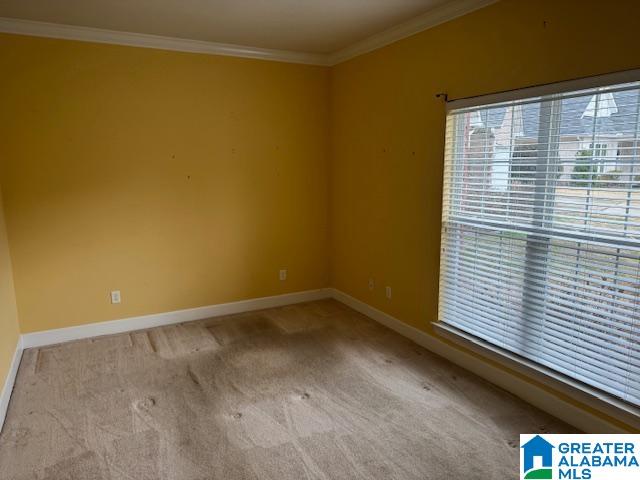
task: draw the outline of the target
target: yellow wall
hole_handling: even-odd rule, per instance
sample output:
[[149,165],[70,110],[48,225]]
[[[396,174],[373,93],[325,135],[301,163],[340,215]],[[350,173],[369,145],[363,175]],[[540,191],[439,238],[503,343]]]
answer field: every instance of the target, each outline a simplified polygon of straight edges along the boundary
[[[453,98],[638,67],[640,2],[620,0],[603,6],[600,1],[556,0],[506,0],[330,69],[289,64],[6,35],[0,35],[0,166],[21,330],[27,332],[315,288],[331,285],[428,332],[437,310],[444,106],[433,94],[444,90]],[[0,331],[0,342],[7,340],[12,354],[16,329],[9,321],[9,332]],[[121,289],[124,303],[111,306],[107,293]],[[276,273],[281,266],[289,269],[289,280],[280,283]],[[9,359],[0,343],[0,373]],[[384,285],[393,287],[393,299],[384,298]],[[366,286],[370,276],[377,281],[373,293]]]
[[[0,168],[22,333],[317,288],[327,286],[328,202],[327,195],[328,69],[321,67],[7,35],[0,35]],[[116,288],[122,291],[122,305],[111,305],[108,293]],[[287,267],[290,278],[280,283],[277,270]]]
[[0,392],[2,391],[17,345],[19,334],[19,330],[13,278],[11,261],[2,206],[2,196],[0,191]]
[[[468,15],[334,67],[331,73],[332,104],[331,115],[332,141],[331,186],[331,281],[332,285],[418,328],[429,331],[429,322],[436,320],[437,306],[445,107],[442,101],[435,98],[436,92],[447,92],[451,99],[620,70],[640,67],[638,24],[640,4],[637,0],[614,1],[606,9],[600,0],[505,0]],[[371,293],[366,284],[369,277],[376,278],[377,286]],[[392,286],[392,300],[388,301],[384,294],[384,285]]]
[[[574,0],[506,0],[337,66],[331,72],[331,117],[332,145],[330,213],[331,223],[331,285],[413,326],[431,333],[430,325],[437,315],[443,152],[445,109],[443,102],[435,98],[436,92],[447,92],[451,98],[456,98],[640,67],[639,2],[635,0],[609,2]],[[384,285],[392,286],[392,300],[385,299]],[[367,284],[369,276],[376,279],[376,288],[369,292]]]

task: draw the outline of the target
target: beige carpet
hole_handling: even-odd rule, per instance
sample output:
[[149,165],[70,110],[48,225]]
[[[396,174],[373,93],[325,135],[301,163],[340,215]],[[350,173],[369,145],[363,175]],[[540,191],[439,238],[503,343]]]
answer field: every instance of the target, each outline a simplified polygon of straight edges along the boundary
[[327,300],[25,351],[0,444],[0,479],[92,480],[159,479],[173,480],[236,479],[298,480],[303,479],[514,479],[518,471],[518,434],[533,432],[569,432],[573,429],[432,354],[339,303]]

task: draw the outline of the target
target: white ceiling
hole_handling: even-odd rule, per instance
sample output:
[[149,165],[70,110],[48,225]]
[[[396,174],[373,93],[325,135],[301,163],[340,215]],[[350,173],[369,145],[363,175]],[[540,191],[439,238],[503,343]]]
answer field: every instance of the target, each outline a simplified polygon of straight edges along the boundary
[[326,54],[342,50],[355,43],[437,8],[461,0],[0,0],[0,17],[11,18],[179,38],[300,52]]

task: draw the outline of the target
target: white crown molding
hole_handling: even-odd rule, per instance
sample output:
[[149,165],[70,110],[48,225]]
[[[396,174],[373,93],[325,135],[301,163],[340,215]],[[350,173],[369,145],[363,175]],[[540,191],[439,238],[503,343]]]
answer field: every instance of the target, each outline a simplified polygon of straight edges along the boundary
[[327,63],[332,66],[380,48],[462,16],[497,2],[499,0],[456,0],[444,4],[406,22],[371,36],[350,46],[329,55]]
[[298,52],[178,38],[69,25],[49,23],[2,17],[0,17],[0,33],[4,33],[108,44],[112,44],[175,51],[249,58],[283,62],[324,66],[332,66],[415,34],[494,3],[499,0],[454,0],[431,10],[413,19],[367,38],[339,51],[329,54]]
[[0,17],[0,32],[14,34],[98,43],[111,44],[175,51],[228,56],[258,59],[291,63],[318,65],[327,66],[327,55],[270,49],[186,39],[128,32],[117,31],[70,25],[57,24]]

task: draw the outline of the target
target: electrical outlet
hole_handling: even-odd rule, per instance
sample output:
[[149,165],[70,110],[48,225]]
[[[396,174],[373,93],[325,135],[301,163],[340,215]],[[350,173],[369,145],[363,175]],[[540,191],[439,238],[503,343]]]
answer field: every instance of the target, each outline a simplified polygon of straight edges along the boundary
[[285,269],[281,269],[279,272],[279,277],[280,281],[285,281],[287,278],[287,270]]
[[389,299],[391,299],[392,295],[392,291],[390,286],[386,286],[385,289],[386,298]]
[[111,297],[111,303],[113,304],[117,304],[121,303],[121,292],[118,290],[114,291],[111,291],[110,295]]
[[374,290],[375,286],[375,282],[373,278],[369,278],[368,283],[368,288],[370,291]]

